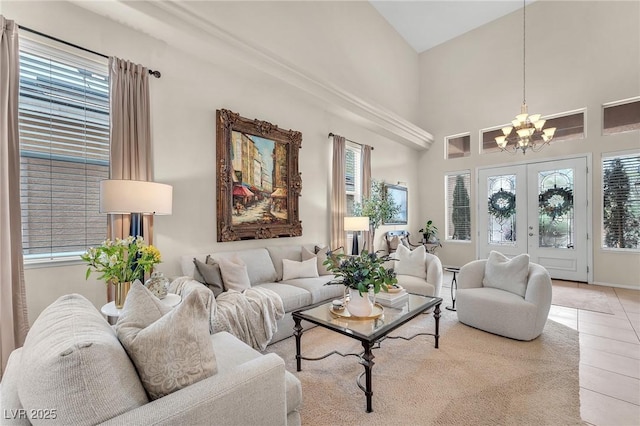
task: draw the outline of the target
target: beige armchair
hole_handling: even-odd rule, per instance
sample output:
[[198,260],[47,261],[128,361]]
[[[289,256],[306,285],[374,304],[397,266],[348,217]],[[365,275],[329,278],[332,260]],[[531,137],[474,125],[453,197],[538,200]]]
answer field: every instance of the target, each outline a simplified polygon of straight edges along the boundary
[[513,292],[498,288],[484,287],[483,282],[487,260],[483,259],[470,262],[462,267],[458,275],[457,281],[458,287],[456,295],[457,312],[459,321],[470,326],[495,334],[519,340],[528,341],[537,338],[542,332],[546,322],[550,308],[552,292],[552,283],[548,271],[540,265],[530,262],[526,282],[526,289],[523,297]]

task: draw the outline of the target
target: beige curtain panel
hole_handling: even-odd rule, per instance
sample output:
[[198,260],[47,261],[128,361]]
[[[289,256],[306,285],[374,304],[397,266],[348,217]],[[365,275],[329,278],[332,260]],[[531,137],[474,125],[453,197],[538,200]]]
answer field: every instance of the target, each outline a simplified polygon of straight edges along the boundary
[[[147,68],[115,57],[109,57],[110,85],[110,179],[117,179],[148,181],[153,181],[153,165],[152,160],[150,112],[149,79],[149,73]],[[124,238],[129,235],[130,215],[110,214],[108,225],[108,235],[109,239]],[[150,245],[153,241],[152,226],[153,217],[148,215],[145,219],[143,233],[146,240]],[[108,286],[108,301],[113,300],[112,286]]]
[[0,349],[1,361],[0,375],[4,372],[9,355],[15,349],[22,346],[28,330],[28,321],[23,266],[20,195],[20,165],[18,119],[19,67],[19,53],[18,24],[0,15],[0,325]]
[[344,251],[346,254],[346,240],[344,226],[344,219],[346,212],[346,190],[345,186],[346,166],[346,141],[344,137],[337,135],[333,135],[333,153],[332,176],[331,209],[331,248],[345,247]]

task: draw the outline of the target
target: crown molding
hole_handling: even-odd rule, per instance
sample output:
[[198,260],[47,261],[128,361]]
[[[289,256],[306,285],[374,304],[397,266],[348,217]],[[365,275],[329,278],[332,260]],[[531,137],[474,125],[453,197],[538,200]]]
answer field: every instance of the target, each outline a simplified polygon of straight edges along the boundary
[[328,111],[386,137],[417,150],[428,150],[433,142],[433,136],[425,130],[383,107],[367,101],[337,85],[308,71],[251,41],[245,39],[222,28],[198,13],[189,2],[164,1],[132,1],[114,0],[97,2],[82,0],[71,0],[74,4],[142,32],[181,50],[186,51],[204,61],[219,62],[221,57],[238,60],[253,68],[269,75],[312,96],[315,102],[320,102]]

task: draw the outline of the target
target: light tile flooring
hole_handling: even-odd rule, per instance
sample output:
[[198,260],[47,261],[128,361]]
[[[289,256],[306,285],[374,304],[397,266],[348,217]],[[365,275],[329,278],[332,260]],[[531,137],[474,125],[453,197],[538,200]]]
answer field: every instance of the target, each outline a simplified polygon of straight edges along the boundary
[[[612,314],[599,313],[585,310],[552,305],[549,318],[550,319],[579,331],[580,351],[580,394],[582,419],[589,424],[597,426],[625,426],[640,425],[640,291],[582,284],[575,284],[578,292],[583,287],[602,291],[607,295]],[[447,273],[444,278],[444,284],[447,288],[442,288],[443,306],[451,306],[450,290],[451,274]]]

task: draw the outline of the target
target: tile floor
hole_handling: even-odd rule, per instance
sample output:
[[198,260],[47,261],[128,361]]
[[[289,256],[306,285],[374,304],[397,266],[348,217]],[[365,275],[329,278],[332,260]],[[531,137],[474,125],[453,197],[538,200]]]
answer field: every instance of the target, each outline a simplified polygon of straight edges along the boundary
[[[612,314],[599,313],[585,310],[552,305],[549,319],[573,328],[579,332],[580,349],[580,394],[582,419],[589,424],[597,426],[640,426],[640,291],[575,283],[577,292],[583,287],[602,291],[607,295]],[[452,277],[450,273],[445,273],[442,294],[444,306],[451,306],[450,285]]]

